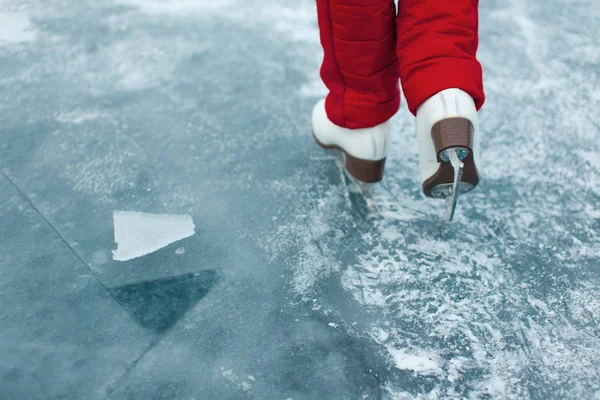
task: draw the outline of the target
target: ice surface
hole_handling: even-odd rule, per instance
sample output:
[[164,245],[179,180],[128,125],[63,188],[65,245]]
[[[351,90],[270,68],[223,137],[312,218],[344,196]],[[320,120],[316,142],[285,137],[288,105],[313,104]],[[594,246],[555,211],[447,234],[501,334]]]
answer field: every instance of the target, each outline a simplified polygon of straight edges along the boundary
[[[113,215],[114,225],[114,236],[117,249],[113,251],[113,259],[117,261],[126,261],[152,253],[170,244],[194,235],[195,231],[195,226],[191,216],[187,215],[153,214],[140,212],[122,211],[115,211]],[[177,254],[183,254],[184,250],[176,249]]]
[[101,398],[117,378],[126,372],[153,339],[152,335],[131,321],[123,307],[113,299],[103,286],[29,203],[9,181],[0,175],[0,399],[18,399]]
[[[145,1],[141,0],[0,0],[1,13],[28,16],[16,31],[29,39],[0,43],[0,276],[0,398],[173,399],[203,398],[312,399],[589,399],[600,394],[600,259],[599,96],[600,12],[596,1],[492,0],[481,2],[479,55],[483,64],[487,101],[481,112],[483,179],[476,191],[461,197],[458,213],[451,227],[443,221],[444,203],[421,197],[414,118],[404,107],[395,119],[385,178],[368,201],[340,169],[334,156],[313,145],[310,132],[310,113],[325,89],[319,79],[320,50],[314,0]],[[196,233],[181,242],[124,263],[113,260],[113,210],[136,210],[154,214],[190,215],[197,226]]]

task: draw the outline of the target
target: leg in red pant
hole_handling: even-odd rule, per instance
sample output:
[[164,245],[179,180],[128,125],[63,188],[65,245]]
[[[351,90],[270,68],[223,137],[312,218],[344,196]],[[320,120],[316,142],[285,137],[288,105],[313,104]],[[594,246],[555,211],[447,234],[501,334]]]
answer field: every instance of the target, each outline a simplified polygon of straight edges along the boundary
[[[479,176],[475,164],[477,149],[477,110],[484,102],[481,68],[475,57],[478,44],[477,32],[478,24],[478,0],[400,0],[396,26],[394,22],[395,8],[391,0],[317,0],[321,38],[325,54],[321,74],[324,82],[330,91],[325,103],[318,103],[313,113],[313,132],[319,144],[326,148],[337,148],[346,153],[346,167],[352,175],[364,181],[373,182],[381,179],[389,142],[389,127],[386,121],[397,111],[399,104],[397,70],[399,71],[409,108],[417,116],[423,189],[426,195],[437,197],[456,197],[457,189],[470,190],[479,182]],[[453,168],[464,175],[464,185],[457,180]]]
[[410,111],[416,115],[418,107],[435,94],[447,88],[460,88],[474,99],[478,110],[484,102],[481,66],[476,58],[478,43],[478,0],[400,0],[397,21],[397,52],[399,60],[399,68],[403,89]]
[[393,0],[317,0],[319,26],[324,55],[321,76],[330,92],[326,99],[315,106],[313,113],[313,133],[318,144],[327,149],[339,149],[345,153],[347,171],[356,178],[365,182],[377,182],[381,180],[390,143],[390,129],[388,121],[398,110],[400,101],[397,58],[395,49],[397,36],[395,27],[396,11]]
[[420,168],[423,192],[427,196],[447,199],[447,220],[453,219],[458,196],[473,189],[480,181],[478,166],[480,135],[478,125],[477,111],[484,102],[481,66],[476,58],[478,43],[478,0],[400,0],[397,24],[397,51],[402,85],[409,109],[417,118]]
[[389,120],[398,110],[400,99],[396,50],[396,32],[395,25],[396,11],[393,0],[317,0],[318,17],[321,41],[324,51],[324,59],[321,71],[322,79],[330,91],[326,101],[327,114],[333,123],[341,127],[352,129],[372,127]]

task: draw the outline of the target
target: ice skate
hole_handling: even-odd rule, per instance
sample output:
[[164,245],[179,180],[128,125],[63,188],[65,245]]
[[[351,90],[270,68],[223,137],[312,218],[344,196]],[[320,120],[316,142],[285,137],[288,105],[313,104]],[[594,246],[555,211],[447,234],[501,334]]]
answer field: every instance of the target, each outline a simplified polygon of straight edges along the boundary
[[362,182],[373,183],[382,181],[386,158],[390,142],[390,128],[388,122],[370,128],[358,129],[350,129],[337,126],[329,120],[325,108],[325,100],[320,100],[313,109],[312,120],[313,136],[318,145],[325,149],[342,151],[345,159],[345,168],[350,175]]
[[446,218],[448,222],[452,220],[456,209],[458,199],[461,194],[471,191],[479,182],[479,173],[477,167],[479,160],[479,138],[477,113],[474,101],[466,92],[456,88],[444,90],[431,97],[420,106],[417,111],[417,121],[420,168],[423,193],[429,197],[446,199]]

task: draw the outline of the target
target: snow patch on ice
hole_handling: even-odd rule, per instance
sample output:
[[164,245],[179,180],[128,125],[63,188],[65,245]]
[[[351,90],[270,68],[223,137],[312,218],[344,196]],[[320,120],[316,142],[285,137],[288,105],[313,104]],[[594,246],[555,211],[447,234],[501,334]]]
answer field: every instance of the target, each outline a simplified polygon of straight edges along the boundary
[[0,11],[0,45],[4,44],[8,44],[34,41],[37,36],[37,32],[32,25],[30,17],[26,15],[17,13],[8,13]]
[[157,214],[152,214],[140,212],[122,211],[115,211],[113,215],[114,225],[115,242],[118,247],[113,252],[113,259],[117,261],[126,261],[152,253],[170,244],[191,236],[195,234],[195,226],[191,216],[187,215]]
[[387,350],[394,360],[396,368],[403,370],[411,370],[422,375],[441,375],[442,371],[440,367],[440,362],[438,354],[432,353],[422,352],[418,354],[413,354],[403,349],[396,349],[391,347],[387,347]]

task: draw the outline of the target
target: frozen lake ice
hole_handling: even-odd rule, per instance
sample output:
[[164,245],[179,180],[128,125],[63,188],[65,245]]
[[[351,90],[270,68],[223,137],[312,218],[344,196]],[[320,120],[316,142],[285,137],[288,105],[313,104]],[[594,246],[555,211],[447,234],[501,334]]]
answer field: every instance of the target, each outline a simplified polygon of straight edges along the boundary
[[[309,125],[312,106],[325,93],[318,74],[321,55],[313,0],[170,0],[0,0],[0,399],[220,399],[225,398],[290,399],[600,399],[600,34],[600,6],[596,0],[556,1],[485,0],[480,3],[480,53],[488,99],[481,114],[484,181],[475,193],[462,197],[454,223],[444,223],[444,204],[420,195],[415,125],[405,106],[394,119],[393,146],[384,181],[373,189],[373,201],[367,201],[339,168],[334,156],[313,144]],[[145,244],[132,260],[112,260],[115,245],[114,211],[189,216],[167,242]]]

